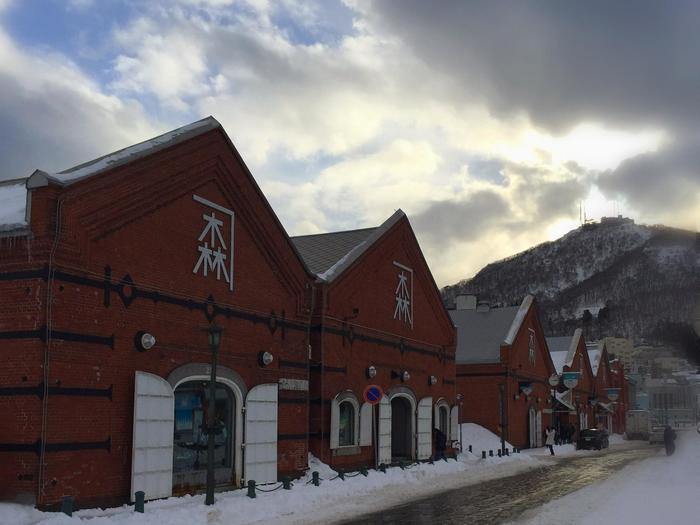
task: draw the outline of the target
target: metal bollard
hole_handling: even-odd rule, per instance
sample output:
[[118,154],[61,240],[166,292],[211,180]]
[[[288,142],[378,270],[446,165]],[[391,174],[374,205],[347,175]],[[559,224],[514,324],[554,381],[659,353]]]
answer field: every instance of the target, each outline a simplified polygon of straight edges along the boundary
[[247,496],[250,498],[256,498],[256,484],[255,480],[249,480],[247,483]]
[[379,470],[383,473],[386,473],[386,465],[383,463],[382,462],[379,466]]
[[471,454],[472,452],[472,445],[469,445],[468,448],[468,450]]
[[506,456],[510,456],[510,453],[508,448],[505,449],[505,454]]
[[486,451],[484,450],[482,450],[482,459],[486,459]]
[[144,513],[144,509],[145,493],[144,491],[136,491],[135,494],[135,512],[142,513]]
[[401,470],[405,470],[405,465],[403,461],[400,461],[399,464],[399,468],[400,466]]
[[502,450],[500,449],[498,449],[497,454],[498,457],[502,457]]
[[283,488],[283,489],[287,490],[291,490],[291,479],[289,476],[285,476],[282,478]]
[[312,481],[313,485],[317,486],[317,488],[320,484],[319,475],[318,471],[313,471],[312,474]]
[[366,466],[361,466],[360,469],[360,473],[365,477],[369,476],[368,475],[368,470]]
[[489,450],[489,456],[492,457],[493,457],[493,450]]
[[61,512],[67,515],[68,516],[72,516],[73,506],[73,497],[71,496],[64,496],[62,501]]
[[345,479],[345,474],[343,470],[341,469],[339,469],[337,474],[338,478],[340,478],[343,482]]

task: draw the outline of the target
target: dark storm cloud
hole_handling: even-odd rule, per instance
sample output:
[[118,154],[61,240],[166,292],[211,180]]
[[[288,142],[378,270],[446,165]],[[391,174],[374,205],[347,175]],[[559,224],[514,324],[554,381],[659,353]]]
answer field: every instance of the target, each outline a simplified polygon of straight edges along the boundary
[[596,120],[623,126],[645,125],[678,128],[695,127],[700,113],[700,76],[697,72],[700,49],[700,1],[662,2],[655,0],[564,2],[559,0],[539,1],[503,0],[427,2],[423,0],[374,0],[368,14],[377,26],[400,36],[425,63],[454,78],[461,94],[485,102],[495,114],[507,114],[525,110],[538,124],[560,131],[584,120]]
[[700,141],[688,141],[668,147],[658,152],[640,155],[622,162],[618,168],[599,177],[596,184],[610,197],[625,196],[634,208],[648,212],[667,212],[671,210],[681,210],[695,205],[700,188]]
[[461,241],[466,242],[476,240],[509,215],[509,206],[505,199],[492,191],[481,191],[474,194],[464,201],[442,201],[434,203],[420,214],[412,216],[411,221],[419,233],[435,246],[445,246],[454,241]]

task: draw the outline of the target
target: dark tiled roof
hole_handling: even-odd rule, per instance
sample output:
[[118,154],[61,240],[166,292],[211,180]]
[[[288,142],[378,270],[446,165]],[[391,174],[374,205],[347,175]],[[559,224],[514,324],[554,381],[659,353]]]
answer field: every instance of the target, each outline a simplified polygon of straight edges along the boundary
[[346,231],[293,237],[291,240],[309,269],[316,274],[323,274],[338,262],[354,248],[366,241],[377,229],[377,227]]
[[487,311],[467,310],[450,310],[449,314],[457,329],[458,339],[456,355],[457,363],[499,362],[500,358],[500,348],[505,342],[510,329],[520,309],[519,305],[514,307],[495,308]]

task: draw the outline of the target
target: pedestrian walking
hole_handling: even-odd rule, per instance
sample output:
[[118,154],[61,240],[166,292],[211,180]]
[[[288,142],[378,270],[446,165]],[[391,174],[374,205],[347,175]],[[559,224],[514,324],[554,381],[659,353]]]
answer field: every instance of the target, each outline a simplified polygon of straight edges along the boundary
[[553,447],[555,440],[555,436],[556,432],[554,428],[550,428],[550,426],[546,427],[545,435],[546,437],[545,444],[549,449],[552,456],[555,456],[554,452]]
[[675,446],[676,432],[667,424],[664,430],[664,443],[666,451],[667,456],[671,456],[675,451]]

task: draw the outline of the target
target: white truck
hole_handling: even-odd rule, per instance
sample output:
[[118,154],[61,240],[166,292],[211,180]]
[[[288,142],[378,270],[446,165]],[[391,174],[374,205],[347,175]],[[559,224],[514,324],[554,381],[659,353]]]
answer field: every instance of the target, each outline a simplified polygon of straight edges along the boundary
[[648,410],[632,410],[627,412],[626,419],[626,439],[631,440],[648,440],[650,437],[650,418]]

